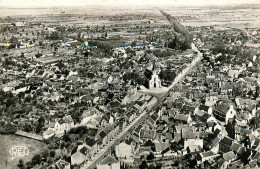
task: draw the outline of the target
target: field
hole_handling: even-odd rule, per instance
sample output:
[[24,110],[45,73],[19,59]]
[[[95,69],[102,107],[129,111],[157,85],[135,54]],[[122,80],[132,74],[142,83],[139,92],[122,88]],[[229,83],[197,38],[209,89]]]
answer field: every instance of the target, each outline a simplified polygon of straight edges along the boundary
[[[130,26],[139,22],[143,22],[147,19],[156,20],[158,24],[168,24],[167,20],[162,16],[157,8],[150,6],[151,7],[131,6],[120,6],[120,8],[108,7],[102,7],[98,8],[85,6],[87,7],[63,8],[42,8],[38,9],[36,8],[26,9],[20,8],[15,10],[7,8],[1,8],[0,13],[0,17],[11,16],[16,17],[20,16],[29,15],[33,20],[33,22],[40,20],[51,23],[56,23],[68,25],[87,25],[91,26],[96,25],[105,25],[107,26],[120,23],[120,24],[124,23]],[[185,7],[165,6],[160,8],[170,14],[178,18],[182,16],[180,22],[187,26],[218,26],[238,28],[250,27],[255,28],[260,28],[260,21],[258,18],[260,14],[260,7],[257,5],[254,6],[247,5],[243,6],[236,6],[202,7]],[[124,21],[109,21],[105,19],[93,19],[93,17],[102,16],[107,17],[105,16],[134,15],[138,15],[140,14],[144,14],[149,18],[143,19],[133,19],[132,21],[128,20],[128,22]],[[68,19],[67,20],[66,15],[71,15],[76,17]],[[36,19],[31,16],[37,16],[41,15],[42,17]],[[62,11],[66,14],[60,15]],[[57,22],[57,18],[59,19]]]
[[45,143],[38,141],[22,137],[14,135],[0,135],[0,168],[3,169],[14,169],[18,168],[17,166],[19,159],[19,157],[14,157],[14,158],[10,155],[9,150],[14,146],[26,146],[29,150],[29,154],[26,156],[20,158],[23,159],[25,163],[31,159],[35,154],[40,152],[41,151],[46,147]]

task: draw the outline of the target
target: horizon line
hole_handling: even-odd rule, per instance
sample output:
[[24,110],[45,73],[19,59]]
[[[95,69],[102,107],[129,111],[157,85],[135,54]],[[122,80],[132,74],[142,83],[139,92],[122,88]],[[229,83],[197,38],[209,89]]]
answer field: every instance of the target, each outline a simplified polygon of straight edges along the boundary
[[103,6],[107,7],[120,6],[138,6],[143,7],[141,6],[156,7],[164,6],[189,7],[218,7],[229,6],[233,7],[240,6],[245,6],[260,5],[260,1],[252,0],[248,0],[247,2],[239,0],[221,0],[217,1],[193,0],[193,2],[189,2],[192,0],[184,0],[180,2],[180,0],[172,0],[174,1],[165,0],[159,3],[155,0],[140,0],[142,1],[134,0],[125,0],[127,1],[119,0],[97,0],[95,3],[94,0],[87,0],[89,1],[83,0],[50,0],[42,1],[38,0],[33,2],[32,0],[23,0],[25,1],[17,0],[0,0],[0,7],[3,8],[39,8],[62,7],[72,7]]

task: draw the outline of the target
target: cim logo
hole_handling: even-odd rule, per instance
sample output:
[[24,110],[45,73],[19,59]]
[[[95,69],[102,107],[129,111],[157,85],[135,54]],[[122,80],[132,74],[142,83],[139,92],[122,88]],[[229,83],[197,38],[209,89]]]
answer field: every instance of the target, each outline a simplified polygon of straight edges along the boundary
[[25,146],[14,146],[10,149],[9,153],[14,157],[18,157],[17,156],[21,157],[24,156],[29,155],[29,149]]

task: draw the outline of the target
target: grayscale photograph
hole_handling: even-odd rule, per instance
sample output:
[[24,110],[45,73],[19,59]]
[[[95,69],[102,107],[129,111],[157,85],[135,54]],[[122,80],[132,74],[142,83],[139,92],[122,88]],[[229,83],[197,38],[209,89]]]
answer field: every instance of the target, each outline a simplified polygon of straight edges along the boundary
[[260,0],[88,0],[0,0],[0,169],[260,169]]

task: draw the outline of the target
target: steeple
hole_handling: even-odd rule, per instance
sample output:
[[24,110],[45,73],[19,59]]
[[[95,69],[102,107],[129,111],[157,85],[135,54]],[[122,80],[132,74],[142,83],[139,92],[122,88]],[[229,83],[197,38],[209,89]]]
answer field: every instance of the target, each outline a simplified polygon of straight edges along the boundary
[[161,82],[158,75],[157,74],[155,64],[155,59],[153,62],[153,68],[152,69],[153,73],[150,81],[149,82],[149,87],[150,89],[155,88],[161,88]]
[[154,72],[156,68],[155,65],[155,59],[153,62],[153,66],[152,71]]

